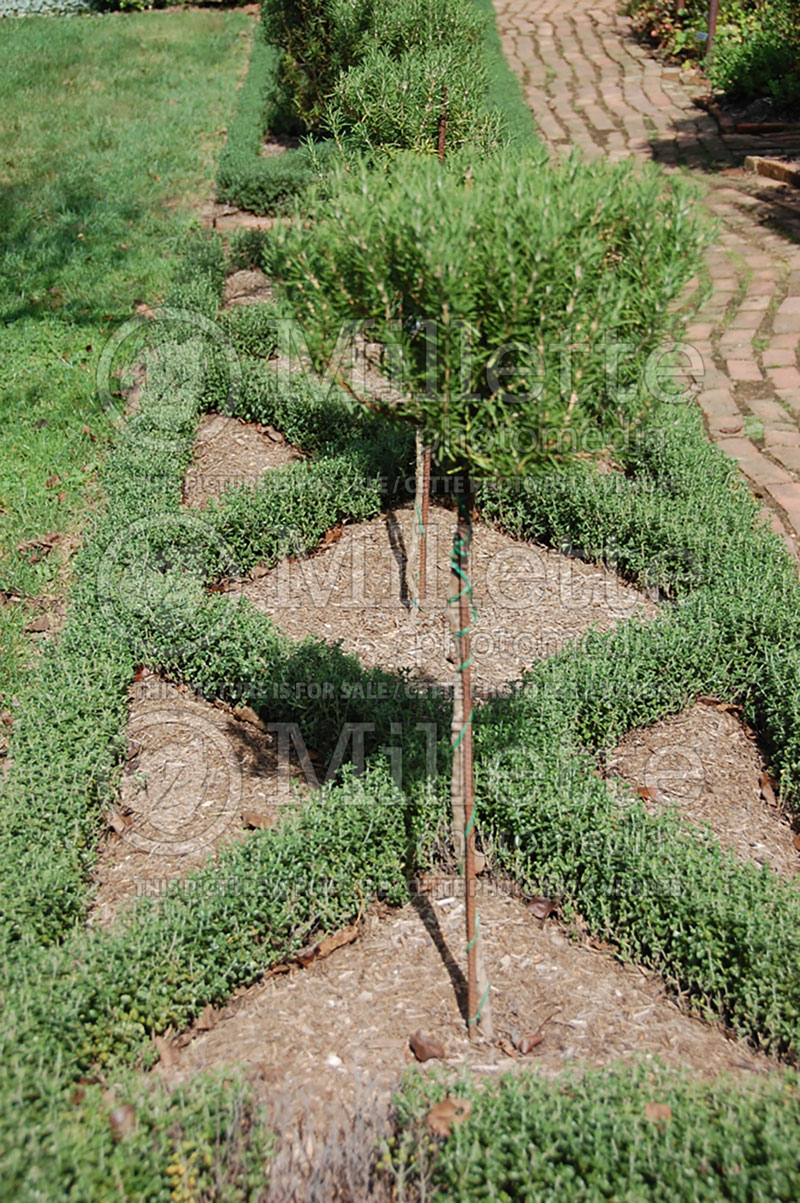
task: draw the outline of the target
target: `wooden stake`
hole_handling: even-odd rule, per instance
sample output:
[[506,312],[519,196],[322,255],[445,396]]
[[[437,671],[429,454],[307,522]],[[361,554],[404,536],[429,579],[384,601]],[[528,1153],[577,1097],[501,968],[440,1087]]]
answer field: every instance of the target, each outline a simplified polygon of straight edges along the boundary
[[708,32],[706,44],[706,58],[711,55],[716,33],[719,0],[710,0],[709,6],[708,23]]
[[419,561],[419,602],[421,607],[426,599],[427,556],[429,519],[431,457],[431,449],[422,448],[422,476],[420,506],[421,539]]
[[463,849],[468,971],[467,1021],[470,1037],[475,1038],[479,1033],[488,1040],[493,1038],[489,992],[476,904],[473,738],[470,629],[473,621],[473,606],[469,584],[469,562],[472,537],[472,496],[468,493],[459,497],[459,514],[455,533],[451,565],[451,630],[456,640],[460,681],[455,684],[452,727],[453,769],[451,796],[454,836],[459,860]]

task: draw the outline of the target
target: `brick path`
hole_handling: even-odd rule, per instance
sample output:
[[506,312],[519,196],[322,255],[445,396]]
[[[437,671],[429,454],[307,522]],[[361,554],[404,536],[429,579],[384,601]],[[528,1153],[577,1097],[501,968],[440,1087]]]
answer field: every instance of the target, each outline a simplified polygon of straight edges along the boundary
[[800,247],[792,238],[800,240],[800,190],[746,174],[740,166],[746,153],[763,153],[764,139],[720,132],[715,119],[692,102],[701,89],[677,68],[664,66],[633,39],[629,19],[619,14],[616,0],[495,0],[501,39],[510,64],[519,76],[543,138],[554,153],[577,145],[587,156],[617,159],[633,155],[656,159],[670,169],[686,168],[705,184],[707,205],[719,220],[719,237],[706,259],[712,290],[708,301],[686,329],[686,339],[702,353],[705,369],[699,398],[710,437],[736,460],[794,555],[800,547]]

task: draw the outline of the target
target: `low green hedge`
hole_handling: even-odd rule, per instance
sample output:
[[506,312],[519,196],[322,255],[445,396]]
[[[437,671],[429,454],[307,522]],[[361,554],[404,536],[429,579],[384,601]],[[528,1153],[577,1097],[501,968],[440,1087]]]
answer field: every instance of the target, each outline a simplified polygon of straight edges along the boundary
[[[312,137],[285,153],[267,156],[261,152],[266,131],[302,133],[304,127],[291,112],[291,97],[281,73],[281,51],[266,40],[264,23],[256,29],[248,74],[240,91],[236,113],[229,127],[227,142],[219,158],[217,185],[219,199],[260,214],[286,214],[311,186],[324,187],[329,169],[342,158],[339,148],[324,129],[313,125]],[[484,113],[498,113],[504,142],[527,144],[535,137],[535,127],[520,86],[503,56],[490,0],[457,0],[456,7],[476,8],[483,18],[479,89],[472,72],[469,125],[473,103]],[[386,111],[385,96],[367,106],[363,95],[359,101],[345,89],[340,107],[346,102],[353,111],[347,120],[341,112],[336,124],[343,132],[348,120],[358,135],[358,146],[375,149],[387,133],[381,131]],[[362,83],[370,94],[385,85],[384,71],[372,71]],[[355,154],[352,133],[344,139],[349,155]],[[319,6],[311,5],[316,20],[321,20]],[[478,122],[485,134],[489,127],[483,117]],[[350,80],[349,91],[358,91],[357,80]],[[374,121],[368,123],[366,109],[372,110]],[[279,0],[278,10],[289,7]],[[310,8],[300,0],[299,8]],[[277,34],[272,25],[272,40]]]
[[257,213],[281,214],[288,211],[293,201],[311,185],[323,179],[326,165],[335,152],[335,144],[322,142],[314,146],[304,145],[284,153],[267,156],[262,153],[264,137],[268,130],[280,134],[286,126],[279,77],[280,52],[264,41],[260,25],[255,32],[248,72],[239,94],[237,108],[229,127],[226,143],[220,154],[217,175],[217,199]]
[[[64,1172],[62,1133],[72,1133],[84,1110],[69,1100],[73,1082],[94,1065],[144,1064],[153,1058],[150,1033],[181,1026],[314,936],[353,920],[363,894],[403,902],[416,872],[430,865],[436,836],[447,824],[447,775],[427,779],[421,722],[434,722],[446,751],[448,727],[442,698],[410,689],[404,678],[372,671],[316,640],[292,647],[263,615],[205,590],[228,534],[238,554],[279,554],[257,544],[267,513],[280,513],[280,495],[230,493],[205,517],[180,511],[181,483],[204,390],[221,396],[213,362],[209,379],[197,373],[191,330],[163,358],[105,470],[106,501],[82,549],[67,626],[20,705],[1,804],[0,860],[4,1013],[0,1118],[9,1187],[20,1198],[43,1197]],[[757,525],[755,505],[722,456],[706,443],[697,414],[686,407],[661,406],[622,473],[604,477],[576,467],[558,488],[556,478],[481,488],[483,512],[513,530],[582,549],[587,558],[611,561],[632,579],[656,581],[667,599],[662,617],[589,637],[536,670],[508,700],[489,703],[476,716],[479,823],[495,858],[527,888],[558,890],[567,916],[579,910],[590,927],[688,991],[696,1004],[725,1017],[735,1029],[793,1058],[798,1046],[798,894],[796,886],[739,861],[668,815],[653,818],[627,796],[610,793],[587,751],[609,745],[632,723],[655,721],[700,693],[719,692],[744,703],[749,719],[767,733],[786,793],[797,787],[798,581],[775,536]],[[144,661],[210,696],[234,696],[276,719],[275,689],[284,685],[279,718],[299,723],[307,743],[329,756],[344,722],[373,723],[366,776],[344,775],[274,830],[257,833],[155,901],[143,899],[111,932],[81,930],[99,815],[112,799],[124,749],[126,693],[135,665]],[[360,417],[336,396],[280,376],[260,385],[264,362],[245,360],[236,406],[244,413],[291,426],[320,464],[333,449],[347,474],[363,468],[364,445],[385,447],[389,428]],[[194,288],[207,300],[220,283],[219,244],[212,238],[196,259]],[[385,745],[402,746],[407,768],[401,793],[391,781]],[[333,685],[331,705],[320,706],[304,689],[310,682]],[[116,575],[121,546],[135,589],[120,592]],[[193,538],[199,521],[207,541]]]
[[[397,1101],[396,1131],[384,1161],[404,1188],[400,1198],[416,1198],[419,1189],[434,1203],[467,1203],[478,1198],[506,1203],[599,1203],[603,1200],[672,1203],[716,1203],[720,1200],[795,1200],[800,1192],[796,1131],[800,1113],[800,1091],[794,1073],[743,1085],[726,1077],[710,1082],[697,1081],[655,1065],[568,1074],[550,1082],[527,1072],[487,1084],[410,1072]],[[431,1107],[447,1097],[470,1100],[472,1112],[443,1139],[433,1139],[424,1119]]]

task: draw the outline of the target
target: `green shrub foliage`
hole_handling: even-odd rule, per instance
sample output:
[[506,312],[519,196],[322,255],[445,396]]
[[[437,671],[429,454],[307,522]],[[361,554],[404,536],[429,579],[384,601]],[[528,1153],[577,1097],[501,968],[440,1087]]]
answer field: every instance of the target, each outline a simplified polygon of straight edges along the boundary
[[306,333],[310,353],[318,366],[329,363],[346,324],[360,319],[402,359],[403,417],[424,427],[441,460],[507,476],[552,461],[562,454],[606,453],[627,439],[652,402],[655,393],[642,374],[647,355],[676,327],[668,309],[695,268],[704,236],[693,215],[691,190],[654,172],[636,172],[629,166],[586,165],[575,157],[561,165],[551,163],[543,152],[530,155],[509,152],[484,162],[465,154],[446,166],[410,154],[398,156],[386,171],[357,170],[338,175],[330,197],[318,205],[314,227],[278,230],[269,254],[270,267]]
[[[800,1113],[800,1092],[795,1074],[745,1087],[725,1077],[713,1082],[698,1082],[655,1064],[649,1067],[618,1066],[606,1072],[569,1073],[554,1083],[525,1072],[479,1088],[472,1082],[410,1072],[397,1102],[396,1132],[387,1159],[399,1179],[424,1190],[435,1203],[482,1198],[514,1203],[621,1200],[715,1203],[722,1199],[793,1200],[800,1190],[794,1132]],[[471,1112],[464,1122],[454,1125],[448,1138],[432,1143],[425,1119],[431,1106],[447,1096],[471,1101]]]

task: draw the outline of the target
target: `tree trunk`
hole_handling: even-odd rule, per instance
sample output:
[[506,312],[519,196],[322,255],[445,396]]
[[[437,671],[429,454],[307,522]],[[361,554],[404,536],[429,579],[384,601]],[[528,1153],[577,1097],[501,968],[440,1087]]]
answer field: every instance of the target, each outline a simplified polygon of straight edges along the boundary
[[412,608],[424,610],[427,591],[428,539],[431,451],[425,448],[419,427],[416,432],[415,496],[413,528],[408,556],[406,573],[408,594]]
[[463,870],[465,897],[468,969],[467,1023],[470,1036],[476,1037],[478,1029],[487,1040],[493,1037],[488,980],[485,968],[476,901],[473,747],[470,631],[474,617],[469,571],[472,524],[471,518],[473,499],[470,493],[458,494],[458,517],[451,558],[451,594],[449,604],[450,629],[456,645],[457,675],[454,687],[453,710],[451,733],[453,752],[451,799],[455,851]]

